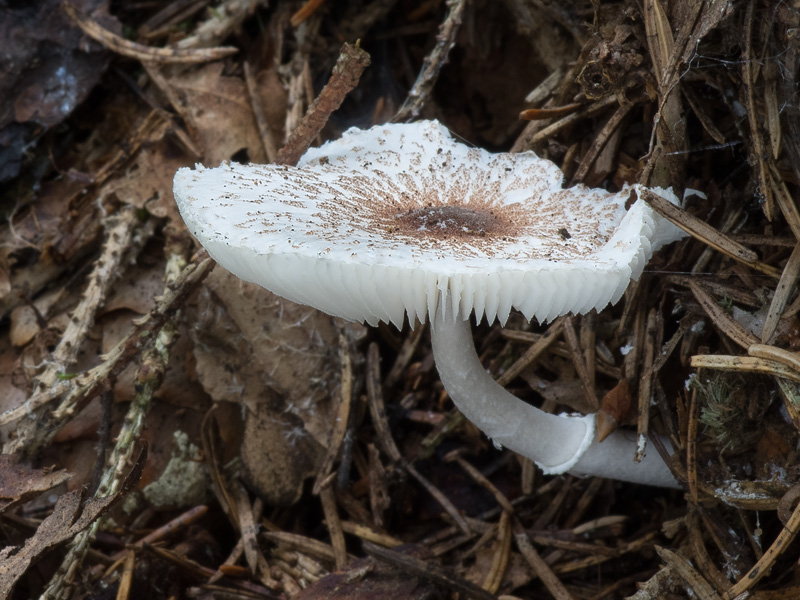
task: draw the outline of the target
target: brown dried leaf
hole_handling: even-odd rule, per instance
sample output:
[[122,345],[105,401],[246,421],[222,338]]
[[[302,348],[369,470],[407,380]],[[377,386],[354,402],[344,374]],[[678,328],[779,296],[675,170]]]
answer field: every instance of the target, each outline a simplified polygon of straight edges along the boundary
[[[205,282],[213,292],[232,321],[234,331],[238,329],[240,336],[230,331],[222,333],[218,340],[236,339],[249,345],[249,349],[240,347],[231,354],[212,341],[206,339],[211,345],[205,349],[211,359],[222,363],[223,356],[229,366],[250,364],[268,386],[286,400],[282,408],[299,416],[311,434],[323,445],[327,442],[331,420],[330,399],[338,395],[340,372],[338,350],[337,320],[310,307],[299,305],[274,295],[260,287],[240,280],[223,269],[216,269]],[[230,391],[222,397],[209,391],[209,379],[205,378],[203,385],[215,399],[234,401],[243,400],[253,411],[260,401],[260,396],[242,392],[241,388],[254,385],[240,376],[238,381],[231,380]],[[219,304],[214,303],[206,308],[209,318],[218,319]],[[364,331],[362,325],[348,324],[348,328],[357,335]],[[242,373],[245,369],[237,368],[232,373]]]
[[[52,440],[56,443],[74,443],[79,440],[91,440],[92,446],[96,445],[97,433],[101,423],[102,415],[102,410],[99,398],[95,398],[77,414],[75,418],[66,423],[56,434]],[[73,461],[86,461],[93,462],[91,453],[85,455],[80,448],[72,447],[66,451],[59,452],[59,463],[76,473],[80,473]],[[82,480],[79,485],[86,483]],[[72,456],[78,454],[77,458]]]
[[619,422],[624,421],[630,409],[631,403],[631,398],[630,387],[627,379],[623,379],[603,397],[601,403],[601,409]]
[[214,401],[239,403],[244,406],[245,430],[242,439],[241,454],[248,482],[269,504],[288,505],[296,502],[306,478],[316,473],[323,456],[322,446],[327,443],[333,421],[330,399],[338,394],[339,380],[338,336],[332,318],[313,309],[278,298],[262,288],[242,281],[219,268],[207,281],[208,288],[215,293],[201,296],[194,352],[198,380]]
[[251,410],[247,413],[241,451],[241,457],[248,483],[267,504],[277,506],[290,506],[300,499],[305,481],[316,474],[324,454],[324,447],[307,432],[301,419],[290,413],[273,410],[263,403],[256,406],[255,413]]
[[120,279],[115,285],[111,295],[106,301],[100,314],[107,314],[120,309],[128,309],[141,315],[149,313],[154,308],[156,303],[155,298],[161,295],[164,289],[164,274],[165,262],[162,261],[148,268],[144,268],[136,265],[128,268]]
[[0,598],[8,598],[16,582],[25,572],[31,564],[52,548],[72,538],[90,525],[98,518],[104,514],[133,487],[140,477],[147,454],[146,446],[141,444],[133,467],[123,482],[118,493],[104,498],[91,498],[84,502],[79,492],[71,492],[63,495],[58,501],[51,515],[42,522],[34,535],[28,539],[22,548],[8,546],[0,550]]
[[[40,331],[40,324],[33,306],[27,305],[19,305],[11,311],[10,318],[10,338],[13,345],[19,347],[23,346],[30,342]],[[40,295],[33,303],[36,309],[42,316],[47,317],[51,309],[66,293],[62,287]],[[50,327],[58,326],[55,323],[49,323]]]
[[143,208],[156,217],[167,218],[174,223],[182,223],[172,193],[172,180],[177,169],[186,166],[187,162],[181,153],[175,152],[173,145],[165,140],[151,147],[144,147],[137,154],[131,165],[119,176],[109,179],[99,193],[100,197],[105,197],[116,193],[119,199],[138,208]]
[[[391,598],[395,600],[431,600],[450,597],[440,589],[425,580],[371,558],[365,558],[356,561],[340,572],[329,574],[294,596],[294,600],[368,600],[376,598]],[[405,545],[394,549],[395,551],[428,560],[432,559],[431,552],[421,546]]]
[[627,379],[621,379],[615,387],[605,394],[601,401],[601,407],[596,416],[597,431],[598,441],[602,442],[605,438],[613,432],[619,424],[624,422],[629,412],[631,405],[631,396],[629,384]]
[[[85,437],[63,443],[55,443],[42,451],[42,461],[46,464],[57,464],[73,474],[72,478],[65,485],[65,492],[81,491],[85,486],[91,484],[97,460],[97,433],[99,420],[95,420],[93,433],[92,437]],[[32,504],[42,510],[49,510],[52,506],[52,502],[48,502],[46,496],[35,500]],[[79,414],[73,422],[83,418],[83,414]],[[124,414],[119,414],[119,421],[123,418]]]
[[[65,224],[69,219],[69,205],[64,199],[69,197],[76,189],[80,189],[84,184],[66,179],[43,183],[36,197],[36,203],[26,210],[22,210],[9,216],[9,228],[0,247],[0,262],[5,267],[13,266],[14,260],[13,253],[25,248],[34,248],[43,253],[40,260],[47,261],[54,260],[45,251],[68,233],[64,231]],[[14,272],[12,268],[10,276],[10,285],[14,284]]]
[[[239,78],[222,76],[224,65],[220,60],[171,78],[169,82],[182,96],[185,102],[184,110],[193,132],[193,138],[198,141],[203,154],[203,162],[209,166],[216,166],[243,150],[247,151],[247,159],[252,162],[264,163],[266,159],[244,81]],[[171,189],[171,185],[164,189]]]
[[70,478],[72,474],[64,470],[54,471],[47,469],[30,469],[20,464],[15,456],[2,454],[0,458],[0,512],[3,512],[34,497],[39,494],[61,484]]

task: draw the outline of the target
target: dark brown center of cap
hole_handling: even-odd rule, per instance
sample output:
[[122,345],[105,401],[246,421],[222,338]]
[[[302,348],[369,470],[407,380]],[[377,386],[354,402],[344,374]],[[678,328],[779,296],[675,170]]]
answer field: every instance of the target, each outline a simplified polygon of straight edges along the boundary
[[480,210],[474,210],[459,206],[445,205],[416,208],[397,215],[400,228],[406,230],[426,232],[430,235],[452,237],[476,236],[481,237],[493,231],[499,223],[494,211]]

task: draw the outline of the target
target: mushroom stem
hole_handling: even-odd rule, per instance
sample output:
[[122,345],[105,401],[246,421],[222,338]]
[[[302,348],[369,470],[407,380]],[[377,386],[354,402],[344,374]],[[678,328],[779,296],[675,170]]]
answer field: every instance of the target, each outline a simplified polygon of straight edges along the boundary
[[457,315],[443,316],[445,302],[439,302],[432,324],[431,338],[434,356],[442,383],[459,410],[494,442],[533,460],[547,474],[570,473],[583,476],[597,476],[664,487],[678,487],[673,476],[657,452],[651,451],[638,463],[633,460],[636,444],[636,435],[617,430],[601,443],[597,442],[595,434],[595,414],[580,416],[560,416],[547,413],[517,398],[495,382],[483,367],[476,354],[469,320],[461,320]]

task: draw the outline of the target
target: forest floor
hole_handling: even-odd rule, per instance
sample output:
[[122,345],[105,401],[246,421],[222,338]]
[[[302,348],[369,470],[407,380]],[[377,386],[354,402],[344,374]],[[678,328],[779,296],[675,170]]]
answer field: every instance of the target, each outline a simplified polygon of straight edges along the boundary
[[[388,0],[355,1],[175,0],[165,3],[95,0],[46,0],[7,7],[0,18],[6,46],[0,71],[0,327],[0,598],[404,598],[712,599],[800,597],[799,529],[800,335],[800,210],[800,118],[797,92],[799,11],[793,3],[763,2]],[[672,188],[684,204],[662,213],[689,234],[658,252],[619,303],[602,311],[531,324],[515,311],[505,326],[481,323],[473,331],[483,365],[514,394],[549,411],[599,411],[605,427],[664,436],[674,450],[650,442],[646,452],[662,452],[681,489],[661,489],[596,478],[546,477],[527,459],[497,448],[455,409],[438,379],[426,325],[367,328],[291,303],[215,267],[181,220],[171,190],[176,169],[200,163],[213,168],[224,161],[293,164],[308,145],[339,137],[348,127],[437,118],[464,142],[495,152],[533,151],[561,167],[567,184],[617,190],[630,183]]]

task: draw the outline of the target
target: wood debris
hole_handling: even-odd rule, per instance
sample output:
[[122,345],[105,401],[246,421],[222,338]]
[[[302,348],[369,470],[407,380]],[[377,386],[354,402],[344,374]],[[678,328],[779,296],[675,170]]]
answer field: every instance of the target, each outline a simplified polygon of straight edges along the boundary
[[[0,516],[5,537],[0,552],[0,597],[83,598],[109,589],[119,597],[356,598],[376,593],[399,598],[709,599],[800,597],[798,563],[800,395],[800,114],[797,109],[800,16],[790,4],[651,0],[640,2],[424,2],[361,0],[352,3],[176,0],[160,5],[100,0],[70,0],[9,8],[1,31],[32,43],[9,58],[8,77],[1,82],[0,149],[0,313],[8,335],[0,337]],[[214,168],[222,161],[296,163],[305,150],[349,128],[422,117],[439,119],[467,142],[494,151],[532,151],[559,164],[568,183],[620,189],[628,182],[673,187],[683,203],[678,207],[647,193],[643,199],[689,235],[659,253],[617,306],[593,314],[531,324],[513,313],[506,328],[481,322],[473,331],[482,362],[498,382],[526,401],[552,412],[599,411],[603,432],[622,427],[641,441],[638,454],[660,452],[685,493],[646,489],[595,479],[545,478],[532,463],[495,447],[455,410],[438,380],[425,325],[363,329],[296,306],[222,272],[194,245],[175,208],[170,185],[176,168],[200,162]],[[184,455],[201,473],[202,501],[178,489],[175,506],[158,506],[144,489],[188,480],[172,458],[176,436],[195,448]]]

